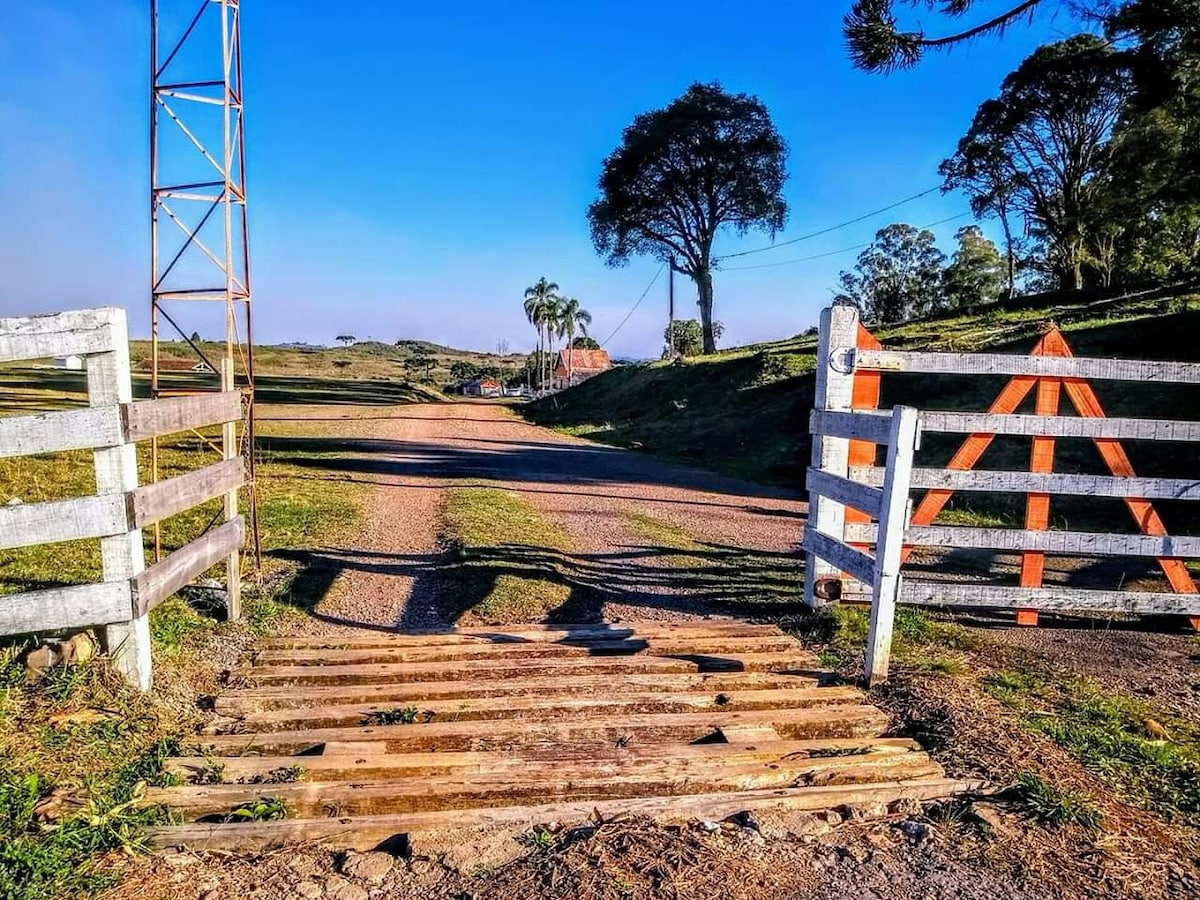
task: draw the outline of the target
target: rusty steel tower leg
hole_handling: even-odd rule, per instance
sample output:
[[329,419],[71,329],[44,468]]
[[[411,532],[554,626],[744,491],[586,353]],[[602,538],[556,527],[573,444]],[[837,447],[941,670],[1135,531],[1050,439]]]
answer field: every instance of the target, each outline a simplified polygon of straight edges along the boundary
[[[151,392],[156,396],[212,390],[243,390],[245,413],[240,435],[235,424],[224,428],[222,436],[223,457],[246,456],[249,532],[252,536],[255,568],[261,564],[255,493],[254,411],[254,376],[242,85],[240,0],[150,0],[151,28],[150,166],[151,180]],[[164,368],[162,325],[170,327],[169,340],[181,340],[193,352],[197,363],[185,374]],[[196,321],[215,329],[217,304],[223,304],[223,353],[218,359],[196,339]],[[238,615],[238,556],[228,559],[229,613]],[[237,516],[238,496],[234,491],[225,498],[225,519]],[[158,478],[159,446],[152,445],[152,477]]]

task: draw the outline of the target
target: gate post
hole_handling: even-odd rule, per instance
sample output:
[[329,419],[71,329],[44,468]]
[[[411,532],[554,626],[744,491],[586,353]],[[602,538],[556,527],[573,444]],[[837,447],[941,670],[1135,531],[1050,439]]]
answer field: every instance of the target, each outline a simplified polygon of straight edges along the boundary
[[886,679],[888,675],[895,610],[900,588],[902,554],[910,507],[909,495],[913,465],[918,440],[919,412],[916,408],[896,406],[893,413],[888,449],[876,548],[873,590],[865,666],[868,685],[872,686]]
[[[815,392],[813,408],[822,411],[845,411],[851,408],[854,379],[849,357],[856,345],[859,316],[858,309],[850,305],[837,304],[823,310],[821,314],[817,355]],[[845,439],[812,435],[812,467],[844,478],[848,475],[849,441]],[[845,507],[819,495],[816,499],[810,497],[807,525],[840,541],[844,540]],[[839,571],[811,552],[806,555],[804,602],[810,609],[823,605],[823,598],[818,597],[817,586],[820,579],[838,577]]]
[[[102,311],[107,317],[106,327],[112,330],[111,350],[86,356],[86,374],[89,405],[95,407],[114,406],[133,402],[126,313],[121,308]],[[114,665],[129,681],[143,691],[151,687],[151,649],[148,615],[136,616],[131,605],[129,621],[106,625],[102,630],[102,642]],[[119,446],[97,449],[93,451],[97,494],[125,494],[138,488],[136,447],[123,436]],[[143,571],[145,564],[141,528],[128,528],[125,533],[100,539],[104,581],[122,581],[128,583]]]

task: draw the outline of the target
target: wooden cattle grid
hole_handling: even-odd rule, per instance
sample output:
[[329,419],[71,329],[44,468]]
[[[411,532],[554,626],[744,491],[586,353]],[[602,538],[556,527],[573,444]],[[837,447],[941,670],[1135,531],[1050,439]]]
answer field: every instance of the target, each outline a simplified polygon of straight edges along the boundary
[[[152,791],[145,802],[167,804],[186,824],[160,827],[151,834],[155,845],[242,849],[296,840],[320,840],[360,850],[390,844],[400,836],[492,825],[520,828],[635,812],[675,820],[723,818],[745,810],[797,810],[942,797],[971,786],[951,779],[911,740],[886,736],[890,720],[855,689],[816,667],[814,655],[775,628],[722,621],[526,627],[500,631],[470,630],[414,635],[380,633],[269,639],[216,703],[217,720],[198,740],[199,755],[167,762],[184,784]],[[276,821],[226,821],[231,812],[263,798],[283,800],[289,817]]]

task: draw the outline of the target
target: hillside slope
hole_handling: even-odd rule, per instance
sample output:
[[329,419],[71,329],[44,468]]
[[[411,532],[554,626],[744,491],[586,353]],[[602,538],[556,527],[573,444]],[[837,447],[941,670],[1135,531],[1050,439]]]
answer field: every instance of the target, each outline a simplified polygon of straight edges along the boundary
[[[754,480],[800,487],[810,448],[807,427],[813,397],[816,336],[812,335],[727,351],[711,357],[670,363],[659,362],[616,369],[561,394],[529,405],[524,412],[530,420],[603,442],[629,447]],[[1063,328],[1078,355],[1200,361],[1200,310],[1195,302],[1177,299],[1121,299],[1092,303],[1077,302],[1007,310],[997,307],[980,314],[937,317],[875,331],[887,347],[907,349],[974,350],[1026,353],[1051,321]],[[984,410],[1006,379],[895,375],[884,377],[883,406],[906,403],[932,409]],[[1097,386],[1109,413],[1167,418],[1200,418],[1200,389],[1110,383]],[[1157,455],[1138,453],[1134,461],[1157,470]],[[928,448],[932,457],[948,455],[949,450],[935,441]],[[997,452],[1008,456],[1022,451],[998,441]],[[1067,464],[1086,466],[1066,452]]]

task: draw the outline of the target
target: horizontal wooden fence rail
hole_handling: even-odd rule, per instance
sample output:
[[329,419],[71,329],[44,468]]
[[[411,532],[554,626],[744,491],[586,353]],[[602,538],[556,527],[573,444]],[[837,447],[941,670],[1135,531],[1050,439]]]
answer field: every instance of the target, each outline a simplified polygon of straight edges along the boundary
[[[106,648],[125,675],[145,690],[150,684],[149,634],[146,615],[155,606],[222,560],[230,560],[230,579],[236,579],[236,554],[246,536],[244,520],[230,511],[229,498],[244,482],[243,461],[236,456],[155,484],[137,485],[135,442],[217,425],[227,429],[242,418],[242,394],[235,390],[133,402],[125,315],[122,310],[108,308],[0,320],[0,362],[56,356],[84,355],[89,408],[0,418],[0,458],[90,449],[95,457],[97,495],[0,507],[0,550],[86,539],[100,539],[104,573],[101,583],[53,587],[0,597],[0,635],[100,627]],[[140,529],[222,496],[226,501],[227,521],[146,569]]]
[[1017,415],[928,411],[922,411],[920,416],[922,431],[967,434],[984,434],[1115,440],[1143,440],[1177,442],[1200,442],[1200,421],[1057,416]]
[[133,581],[132,603],[138,615],[145,615],[155,607],[205,571],[221,562],[230,552],[242,546],[245,531],[243,518],[239,516],[206,533],[142,572]]
[[6,362],[73,355],[97,354],[115,350],[119,340],[127,340],[126,336],[118,336],[113,326],[116,320],[115,313],[120,313],[123,321],[123,311],[110,309],[72,311],[40,316],[16,317],[0,319],[0,362]]
[[1111,591],[1067,587],[1024,588],[978,583],[960,583],[916,581],[906,579],[901,586],[900,602],[918,605],[983,608],[1030,608],[1048,612],[1057,612],[1156,615],[1200,616],[1200,594],[1179,594],[1163,592]]
[[[932,525],[928,526],[910,526],[905,535],[905,542],[910,545],[967,549],[981,549],[1012,552],[1033,551],[1055,555],[1088,557],[1095,556],[1119,556],[1182,559],[1200,559],[1200,537],[1172,535],[1117,534],[1064,531],[1044,531],[981,527]],[[877,529],[874,525],[847,524],[846,539],[848,543],[874,543],[877,539]]]
[[1066,356],[1023,356],[980,353],[925,352],[859,349],[853,352],[853,367],[878,371],[934,374],[993,375],[1052,377],[1094,380],[1112,380],[1188,384],[1200,384],[1200,364],[1122,359],[1092,359]]
[[[932,489],[957,491],[1026,493],[1030,491],[1062,495],[1126,498],[1184,500],[1193,501],[1200,500],[1200,480],[1129,476],[1125,477],[1078,474],[1037,473],[985,470],[960,470],[917,467],[913,469],[911,487],[915,489]],[[851,467],[849,476],[852,481],[876,487],[883,484],[884,469],[880,467]]]

